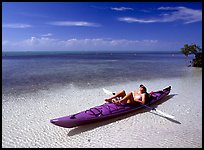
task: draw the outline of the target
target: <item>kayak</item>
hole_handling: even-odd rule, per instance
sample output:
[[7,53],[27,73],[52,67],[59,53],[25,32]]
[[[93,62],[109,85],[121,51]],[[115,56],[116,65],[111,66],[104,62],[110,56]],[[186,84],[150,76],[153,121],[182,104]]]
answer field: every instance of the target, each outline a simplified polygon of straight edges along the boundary
[[[112,118],[127,113],[138,110],[138,109],[145,108],[141,103],[140,103],[137,102],[132,104],[122,103],[120,105],[113,103],[105,103],[99,106],[93,107],[87,110],[71,115],[57,118],[53,119],[50,120],[51,123],[58,126],[67,128],[71,128],[87,124],[99,121],[106,119]],[[151,92],[150,97],[147,104],[144,105],[151,105],[151,104],[159,101],[169,94],[171,89],[171,86],[167,87],[162,90]]]

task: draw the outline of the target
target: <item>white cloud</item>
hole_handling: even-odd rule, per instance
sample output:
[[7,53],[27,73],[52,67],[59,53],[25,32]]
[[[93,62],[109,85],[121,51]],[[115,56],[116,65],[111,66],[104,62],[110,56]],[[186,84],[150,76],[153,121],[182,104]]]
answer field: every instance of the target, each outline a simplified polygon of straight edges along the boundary
[[83,21],[56,21],[54,22],[50,22],[49,24],[57,26],[81,26],[84,27],[82,26],[87,27],[99,27],[102,25],[95,23]]
[[[177,21],[179,20],[184,22],[184,24],[194,23],[195,22],[202,21],[202,10],[197,10],[184,7],[161,7],[157,9],[164,12],[158,16],[152,19],[143,18],[125,17],[118,18],[119,21],[123,21],[129,23],[137,22],[138,23],[153,23],[162,22],[160,23],[171,22]],[[167,11],[169,12],[166,12]]]
[[7,28],[28,28],[33,27],[31,25],[27,24],[3,24],[2,27]]
[[4,44],[4,49],[10,49],[29,50],[110,50],[126,50],[135,49],[136,47],[140,47],[145,45],[150,47],[154,45],[157,45],[158,40],[133,40],[121,39],[117,39],[91,38],[79,39],[75,38],[64,40],[55,39],[47,37],[39,37],[41,38],[35,37],[31,37],[31,38],[18,42],[14,43],[13,41],[9,46]]
[[131,17],[122,17],[117,19],[120,21],[123,21],[129,23],[137,22],[140,23],[151,23],[158,22],[158,20],[154,20],[150,19],[150,20],[139,19]]
[[140,40],[142,41],[136,40],[119,39],[108,39],[96,38],[94,39],[71,39],[64,41],[65,45],[68,46],[79,45],[84,46],[82,45],[95,46],[106,46],[104,45],[113,46],[128,46],[137,44],[146,43],[153,44],[151,43],[156,43],[159,41],[155,40]]
[[48,33],[46,34],[42,34],[41,36],[45,37],[49,37],[53,35],[52,33]]
[[29,46],[37,46],[35,47],[40,46],[48,46],[48,47],[56,44],[58,41],[57,39],[54,39],[46,37],[41,37],[39,38],[35,37],[31,37],[31,38],[24,40],[18,43],[21,45],[22,44],[26,46],[26,45]]
[[183,20],[185,24],[201,21],[202,21],[202,10],[196,10],[184,7],[161,7],[157,9],[160,10],[176,10],[174,11],[168,15],[162,20],[165,22],[170,22],[178,20]]
[[64,42],[66,46],[75,46],[79,45],[84,46],[101,46],[109,43],[105,40],[100,38],[91,39],[85,38],[87,39],[80,39],[72,38],[74,39],[69,39],[65,41]]
[[133,10],[135,10],[133,8],[125,7],[112,7],[111,10],[120,11]]
[[2,41],[2,45],[6,45],[10,43],[8,42],[10,41],[4,40]]
[[181,9],[186,7],[159,7],[158,10],[177,10],[181,8]]
[[141,42],[149,44],[153,44],[158,43],[158,40],[144,40]]

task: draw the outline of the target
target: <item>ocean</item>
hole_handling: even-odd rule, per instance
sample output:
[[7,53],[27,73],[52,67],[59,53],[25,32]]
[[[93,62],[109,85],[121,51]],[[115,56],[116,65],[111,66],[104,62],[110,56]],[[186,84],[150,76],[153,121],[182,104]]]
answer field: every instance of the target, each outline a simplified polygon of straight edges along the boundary
[[65,86],[75,86],[82,89],[101,87],[107,85],[115,85],[119,83],[134,82],[139,84],[140,80],[149,80],[159,78],[169,78],[183,76],[186,74],[186,69],[187,63],[183,54],[175,53],[158,53],[126,52],[2,52],[2,81],[3,93],[4,95],[11,94],[33,92],[37,90],[45,90],[50,87]]

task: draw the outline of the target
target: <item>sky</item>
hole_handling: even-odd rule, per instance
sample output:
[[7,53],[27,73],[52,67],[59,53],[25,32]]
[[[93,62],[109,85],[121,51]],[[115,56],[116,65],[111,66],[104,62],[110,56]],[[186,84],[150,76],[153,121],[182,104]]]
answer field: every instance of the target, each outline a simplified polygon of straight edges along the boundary
[[180,51],[184,44],[190,44],[194,43],[201,47],[202,47],[202,2],[2,2],[2,51]]

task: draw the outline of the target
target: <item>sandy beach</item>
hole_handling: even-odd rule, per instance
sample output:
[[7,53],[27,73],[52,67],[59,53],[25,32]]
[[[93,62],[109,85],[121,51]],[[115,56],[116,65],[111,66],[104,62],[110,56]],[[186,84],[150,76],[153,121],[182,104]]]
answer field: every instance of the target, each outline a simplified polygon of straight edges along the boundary
[[120,83],[117,85],[107,86],[103,87],[113,91],[117,91],[124,89],[127,91],[131,91],[138,87],[141,82],[148,88],[148,91],[154,91],[159,90],[171,85],[172,89],[167,100],[161,104],[154,106],[158,109],[175,116],[175,120],[170,120],[152,113],[147,109],[145,109],[115,118],[75,128],[64,128],[53,125],[48,121],[51,119],[76,113],[104,103],[104,98],[108,97],[103,91],[101,87],[96,88],[92,88],[87,85],[87,89],[80,89],[74,86],[55,87],[44,90],[40,90],[37,92],[18,95],[19,94],[8,96],[2,95],[2,148],[9,148],[14,147],[19,148],[26,147],[37,148],[35,147],[44,148],[50,147],[53,148],[71,147],[78,148],[84,148],[88,147],[105,148],[111,147],[122,148],[128,147],[129,148],[202,148],[202,69],[189,67],[186,75],[181,77],[171,78],[163,78],[152,80],[144,80],[140,82]]
[[[202,148],[202,2],[117,2],[54,2],[46,3],[32,2],[17,3],[4,1],[2,5],[2,107],[2,148]],[[148,93],[154,92],[152,101],[136,94],[134,98],[141,99],[147,106],[138,103],[131,105],[122,103],[122,107],[114,104],[107,104],[108,98],[114,93],[124,90],[128,94],[133,91],[144,92],[140,88],[141,83],[146,87]],[[106,92],[104,88],[113,92]],[[71,128],[64,128],[62,126]]]

